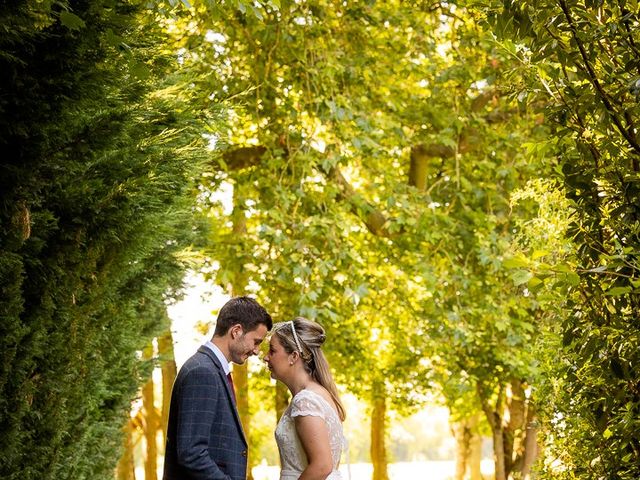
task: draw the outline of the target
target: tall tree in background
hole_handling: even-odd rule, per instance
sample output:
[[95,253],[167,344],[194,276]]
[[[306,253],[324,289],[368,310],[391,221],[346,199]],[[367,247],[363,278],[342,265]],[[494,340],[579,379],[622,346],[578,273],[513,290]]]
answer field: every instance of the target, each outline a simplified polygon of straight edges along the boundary
[[[348,384],[355,384],[353,373],[360,367],[347,360],[370,349],[369,318],[353,317],[357,299],[365,295],[367,279],[371,269],[379,268],[383,255],[360,253],[387,241],[383,214],[372,210],[371,202],[358,196],[338,167],[341,163],[358,177],[368,173],[360,162],[366,158],[376,162],[368,166],[374,177],[367,179],[371,192],[383,184],[392,192],[396,178],[402,190],[406,190],[406,177],[402,172],[387,183],[379,174],[403,149],[402,128],[396,121],[395,137],[377,148],[385,133],[383,127],[392,127],[386,98],[376,97],[370,104],[364,93],[371,91],[370,84],[359,85],[363,75],[371,85],[381,80],[369,72],[378,59],[390,85],[394,66],[388,59],[393,48],[400,48],[401,38],[391,48],[384,46],[387,58],[379,50],[391,38],[386,34],[372,37],[371,45],[352,43],[353,34],[365,40],[372,33],[381,32],[385,20],[410,21],[410,14],[394,16],[395,5],[378,10],[360,5],[352,7],[326,2],[316,6],[291,4],[279,11],[267,8],[262,11],[263,23],[248,15],[231,15],[203,24],[200,35],[213,45],[208,54],[212,58],[205,67],[216,72],[211,85],[218,85],[215,95],[237,99],[228,137],[222,139],[225,144],[235,144],[224,153],[221,164],[223,172],[245,171],[253,187],[248,211],[254,225],[252,250],[263,261],[244,264],[253,266],[253,279],[262,287],[260,294],[273,299],[272,311],[282,309],[287,316],[302,314],[320,320],[327,328],[331,339],[332,363],[343,375]],[[222,262],[220,277],[230,276],[223,270],[234,268],[232,258]],[[371,310],[381,311],[386,300],[380,295]],[[386,116],[379,121],[375,119],[375,107],[382,108]],[[381,236],[382,240],[371,242],[366,237],[372,234]],[[346,88],[355,90],[349,95],[339,94]],[[366,256],[377,259],[367,265]],[[384,317],[379,314],[377,323],[384,323]],[[384,440],[384,422],[380,431]]]
[[[221,157],[219,179],[240,170],[250,177],[249,214],[254,225],[252,248],[262,261],[252,264],[253,278],[266,298],[284,298],[273,303],[294,304],[284,310],[317,318],[343,339],[332,343],[344,383],[355,389],[377,386],[374,397],[385,399],[394,390],[403,399],[406,386],[427,386],[425,377],[418,382],[401,372],[421,372],[405,360],[429,349],[403,341],[424,329],[430,314],[436,336],[462,330],[486,332],[464,345],[469,360],[484,354],[484,361],[465,366],[486,380],[485,401],[521,374],[522,357],[512,354],[527,345],[532,326],[526,310],[518,307],[516,299],[523,287],[504,291],[504,282],[513,283],[507,274],[498,276],[499,264],[489,264],[510,242],[509,193],[519,181],[540,174],[538,165],[528,165],[517,149],[535,129],[534,117],[499,88],[500,62],[487,33],[473,29],[474,18],[450,6],[409,6],[401,2],[344,4],[329,2],[284,4],[280,10],[261,6],[258,17],[219,9],[201,24],[197,37],[214,47],[195,51],[185,59],[212,71],[210,95],[234,102],[229,131],[218,143],[227,147]],[[409,277],[415,284],[412,302],[393,290],[410,286]],[[506,361],[516,363],[510,373],[496,376]],[[376,474],[386,469],[385,459],[376,458]],[[225,261],[218,276],[229,276],[230,261]],[[372,356],[372,344],[390,348]],[[431,298],[437,289],[439,308],[434,310]],[[458,369],[456,358],[446,356],[450,368]],[[384,438],[384,420],[373,429]],[[496,427],[496,440],[503,436],[501,421]],[[514,324],[520,336],[509,335]],[[460,309],[475,313],[461,317]],[[361,378],[376,371],[375,378]],[[395,334],[371,335],[372,331]],[[468,276],[481,277],[468,283]]]
[[[143,433],[145,441],[145,449],[144,464],[145,480],[157,480],[158,460],[157,435],[160,429],[160,416],[155,405],[155,384],[151,374],[142,388],[142,403]],[[143,358],[151,364],[154,358],[153,345],[151,344],[146,347],[143,351]]]
[[27,0],[3,4],[0,67],[0,144],[3,154],[0,170],[0,280],[2,321],[0,325],[0,477],[10,479],[112,478],[123,440],[122,426],[127,420],[130,403],[146,374],[135,354],[168,325],[166,302],[176,295],[181,282],[181,266],[176,256],[190,236],[193,187],[202,170],[201,138],[188,103],[189,90],[177,88],[179,79],[172,75],[177,61],[163,53],[168,38],[161,29],[162,22],[136,2],[39,2]]
[[125,423],[124,430],[125,436],[124,434],[123,452],[116,469],[116,480],[135,480],[135,470],[134,447],[133,435],[135,429],[133,419],[131,419]]
[[158,338],[158,353],[160,364],[162,380],[161,424],[160,427],[163,433],[163,445],[166,444],[169,410],[173,383],[177,374],[177,368],[174,355],[173,338],[171,330],[168,330]]
[[[241,365],[235,365],[233,369],[233,376],[236,392],[237,408],[246,438],[250,438],[251,430],[250,396],[249,383],[248,361]],[[244,236],[247,234],[246,208],[242,185],[236,182],[234,186],[233,197],[233,208],[231,216],[232,220],[231,236],[230,240],[243,245]],[[228,291],[231,296],[245,295],[248,281],[248,277],[244,264],[241,260],[242,256],[240,256],[234,260],[240,264],[235,266],[235,273],[228,286]],[[248,470],[247,475],[247,480],[253,480],[252,467],[254,461],[249,451],[247,461]],[[249,254],[246,250],[242,253]]]
[[512,67],[512,59],[497,48],[489,32],[479,27],[477,13],[458,8],[454,10],[442,9],[441,31],[435,39],[439,46],[432,68],[423,70],[423,105],[413,124],[415,141],[411,156],[411,170],[418,178],[410,183],[425,192],[427,206],[416,219],[419,230],[427,230],[419,250],[408,246],[401,262],[402,267],[423,294],[414,310],[424,318],[422,330],[428,334],[413,349],[425,353],[425,359],[435,372],[430,379],[439,383],[456,418],[460,397],[470,400],[463,408],[465,415],[474,416],[481,407],[493,432],[496,478],[506,478],[511,470],[520,470],[529,456],[521,450],[530,420],[518,414],[530,401],[504,403],[500,398],[523,379],[534,380],[533,347],[536,343],[534,305],[527,300],[524,285],[528,279],[510,278],[511,273],[503,268],[502,259],[508,254],[517,219],[530,218],[533,213],[525,207],[513,212],[509,197],[524,182],[544,173],[543,164],[526,156],[522,145],[546,134],[534,104],[531,109],[524,108],[512,94],[510,86],[512,79],[504,76]]

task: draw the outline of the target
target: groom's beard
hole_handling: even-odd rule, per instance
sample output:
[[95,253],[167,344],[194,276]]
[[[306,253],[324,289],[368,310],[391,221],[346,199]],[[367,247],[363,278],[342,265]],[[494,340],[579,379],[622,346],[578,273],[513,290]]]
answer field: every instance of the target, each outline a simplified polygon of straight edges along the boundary
[[229,350],[230,358],[231,362],[242,365],[253,353],[253,352],[245,342],[245,335],[243,334],[234,342],[229,345]]

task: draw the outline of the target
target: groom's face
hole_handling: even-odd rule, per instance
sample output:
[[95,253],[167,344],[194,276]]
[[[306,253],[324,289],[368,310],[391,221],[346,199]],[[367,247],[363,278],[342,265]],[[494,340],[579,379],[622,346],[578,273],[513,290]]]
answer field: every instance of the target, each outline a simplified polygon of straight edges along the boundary
[[230,360],[237,364],[243,364],[250,356],[258,354],[260,345],[264,339],[268,331],[266,326],[260,323],[257,328],[253,330],[245,332],[240,325],[235,325],[232,330],[231,334],[232,338],[229,346]]

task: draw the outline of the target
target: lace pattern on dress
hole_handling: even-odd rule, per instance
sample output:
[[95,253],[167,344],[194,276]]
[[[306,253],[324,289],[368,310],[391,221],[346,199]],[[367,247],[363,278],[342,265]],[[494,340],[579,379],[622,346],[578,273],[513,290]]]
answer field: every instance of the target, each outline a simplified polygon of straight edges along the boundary
[[[303,390],[292,400],[291,411],[291,417],[294,418],[300,416],[314,416],[319,417],[326,421],[325,414],[326,416],[326,401],[320,395],[310,391]],[[310,392],[314,395],[309,395],[305,392]]]

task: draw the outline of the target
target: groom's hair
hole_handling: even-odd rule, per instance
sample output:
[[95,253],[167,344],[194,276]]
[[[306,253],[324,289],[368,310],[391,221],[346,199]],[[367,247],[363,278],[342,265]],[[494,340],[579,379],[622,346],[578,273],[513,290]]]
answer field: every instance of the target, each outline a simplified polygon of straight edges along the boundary
[[214,336],[224,336],[228,331],[230,327],[236,324],[240,324],[246,333],[255,329],[261,324],[265,325],[269,331],[272,327],[272,319],[265,309],[255,300],[247,296],[233,297],[221,308],[217,320],[214,332]]

